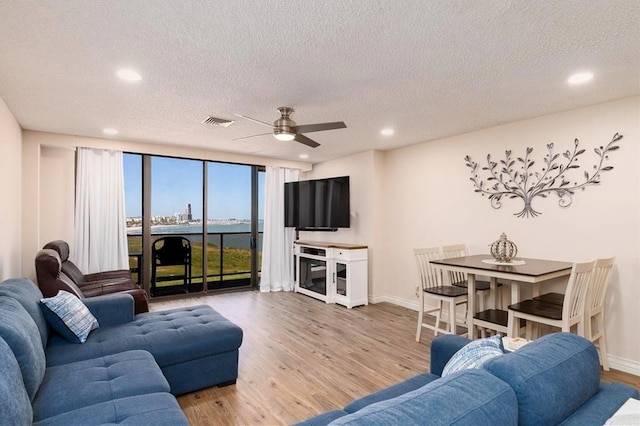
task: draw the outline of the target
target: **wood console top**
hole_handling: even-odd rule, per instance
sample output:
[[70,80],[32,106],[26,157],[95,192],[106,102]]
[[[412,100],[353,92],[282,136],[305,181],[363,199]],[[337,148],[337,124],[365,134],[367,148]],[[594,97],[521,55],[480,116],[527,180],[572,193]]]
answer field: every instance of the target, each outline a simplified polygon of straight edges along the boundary
[[310,246],[328,248],[335,248],[349,250],[362,249],[366,249],[369,247],[365,245],[347,244],[335,243],[315,241],[295,241],[294,244]]

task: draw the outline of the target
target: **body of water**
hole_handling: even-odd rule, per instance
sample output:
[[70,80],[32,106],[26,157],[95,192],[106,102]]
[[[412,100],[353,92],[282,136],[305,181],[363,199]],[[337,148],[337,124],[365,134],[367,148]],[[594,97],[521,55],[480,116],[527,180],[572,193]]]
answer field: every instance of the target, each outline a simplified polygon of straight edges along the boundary
[[[207,230],[208,234],[208,243],[213,244],[217,246],[221,246],[221,234],[230,234],[222,236],[223,242],[225,248],[230,247],[244,249],[250,249],[250,239],[251,225],[243,223],[226,225],[218,224],[208,224]],[[151,235],[182,235],[186,237],[193,243],[202,243],[202,224],[189,224],[187,225],[156,225],[151,227]],[[142,236],[142,230],[140,227],[127,229],[127,236]],[[258,246],[260,251],[262,244],[262,235],[258,235]],[[263,222],[259,221],[258,228],[259,233],[263,231]],[[245,233],[243,234],[232,234],[234,233]]]

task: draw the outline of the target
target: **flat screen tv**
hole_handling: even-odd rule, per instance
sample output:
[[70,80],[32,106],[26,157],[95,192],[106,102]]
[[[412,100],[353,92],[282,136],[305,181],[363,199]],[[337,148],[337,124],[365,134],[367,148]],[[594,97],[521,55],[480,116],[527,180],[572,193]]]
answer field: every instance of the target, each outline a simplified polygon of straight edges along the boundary
[[285,227],[294,227],[299,230],[312,231],[335,231],[339,228],[350,228],[350,201],[349,176],[285,183]]

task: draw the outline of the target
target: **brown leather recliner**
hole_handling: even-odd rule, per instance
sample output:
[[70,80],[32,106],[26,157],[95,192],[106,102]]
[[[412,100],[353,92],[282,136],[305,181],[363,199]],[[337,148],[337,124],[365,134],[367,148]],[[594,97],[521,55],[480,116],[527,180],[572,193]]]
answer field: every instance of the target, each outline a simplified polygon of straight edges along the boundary
[[124,278],[131,279],[131,272],[127,269],[100,272],[91,274],[83,274],[75,264],[69,260],[70,249],[68,243],[62,240],[55,240],[44,245],[43,249],[53,249],[59,254],[62,264],[62,272],[74,281],[77,286],[82,287],[92,282],[115,278]]
[[124,293],[131,294],[134,299],[134,314],[149,312],[147,296],[144,290],[139,288],[135,282],[129,278],[123,277],[116,277],[107,279],[92,281],[85,281],[82,286],[78,286],[69,276],[62,271],[63,263],[57,251],[52,249],[43,249],[38,252],[35,259],[35,266],[38,286],[45,297],[53,297],[61,290],[67,291],[75,295],[80,299],[84,298],[116,293]]

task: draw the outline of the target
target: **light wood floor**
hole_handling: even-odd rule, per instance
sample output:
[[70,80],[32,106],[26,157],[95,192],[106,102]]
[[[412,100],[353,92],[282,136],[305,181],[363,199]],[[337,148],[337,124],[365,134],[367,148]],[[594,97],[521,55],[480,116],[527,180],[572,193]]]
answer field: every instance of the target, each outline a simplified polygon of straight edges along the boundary
[[[280,293],[241,292],[170,301],[154,302],[150,309],[154,311],[198,304],[208,304],[244,329],[244,339],[240,350],[239,377],[236,385],[219,388],[209,388],[178,397],[178,401],[192,425],[270,425],[291,424],[332,409],[341,408],[352,400],[425,371],[429,371],[429,348],[432,333],[424,330],[422,341],[417,344],[414,339],[418,313],[408,309],[386,303],[348,309],[337,305],[330,305],[302,295],[288,292]],[[640,389],[640,377],[612,370],[602,376],[604,380],[623,382]]]

